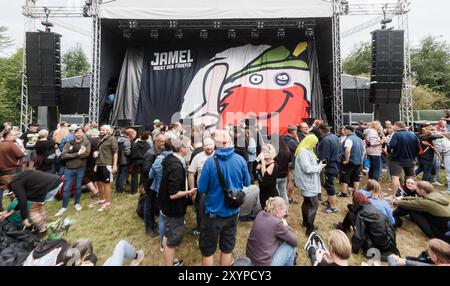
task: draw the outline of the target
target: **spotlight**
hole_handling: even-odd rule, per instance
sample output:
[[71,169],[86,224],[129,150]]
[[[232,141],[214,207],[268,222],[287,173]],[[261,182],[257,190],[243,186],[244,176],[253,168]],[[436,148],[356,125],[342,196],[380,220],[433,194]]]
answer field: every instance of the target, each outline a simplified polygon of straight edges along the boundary
[[176,30],[175,34],[175,38],[179,40],[183,38],[183,31],[181,30]]
[[152,39],[158,39],[159,35],[158,31],[156,29],[152,29],[150,33],[151,40]]
[[234,29],[230,29],[229,31],[228,29],[228,38],[231,39],[235,39],[236,37],[236,31]]
[[200,33],[200,38],[204,40],[208,38],[208,31],[206,30],[201,30]]
[[129,39],[131,38],[131,32],[128,30],[123,30],[123,38],[128,40]]
[[286,37],[286,33],[284,28],[279,28],[277,32],[277,36],[280,40],[281,39]]
[[313,38],[314,36],[314,30],[310,29],[307,29],[305,32],[305,37],[308,38]]
[[259,31],[257,29],[253,29],[251,32],[251,38],[254,39],[260,38],[259,37]]

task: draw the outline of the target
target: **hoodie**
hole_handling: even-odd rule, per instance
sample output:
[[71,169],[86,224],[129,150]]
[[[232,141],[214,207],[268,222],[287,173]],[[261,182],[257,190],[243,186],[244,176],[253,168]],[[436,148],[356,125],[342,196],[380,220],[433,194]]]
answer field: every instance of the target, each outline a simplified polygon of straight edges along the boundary
[[121,165],[127,165],[130,163],[130,159],[131,153],[132,143],[129,138],[123,136],[119,136],[117,140],[119,148],[119,154],[118,163]]
[[171,217],[177,217],[184,216],[186,213],[187,201],[185,197],[183,197],[176,199],[171,199],[170,196],[174,195],[180,191],[186,191],[186,172],[184,167],[184,163],[178,157],[173,154],[169,154],[162,162],[163,170],[163,174],[161,183],[158,194],[160,203],[160,208],[164,215]]
[[[203,168],[202,173],[198,182],[198,192],[206,194],[205,209],[205,214],[214,214],[220,217],[226,218],[238,214],[240,209],[239,208],[233,209],[227,207],[224,202],[224,195],[219,181],[214,159],[212,156],[211,158],[207,159]],[[234,148],[229,147],[221,149],[215,151],[215,155],[217,155],[219,159],[219,165],[228,189],[232,189],[240,192],[244,186],[249,186],[251,180],[246,161],[239,155],[234,152]]]
[[398,201],[398,206],[404,209],[409,210],[428,213],[434,216],[441,217],[445,217],[450,219],[450,206],[449,201],[446,196],[439,192],[433,192],[423,197],[404,197],[402,200]]
[[378,134],[374,129],[369,128],[365,130],[364,131],[365,140],[366,146],[366,151],[367,155],[372,156],[381,156],[382,148],[382,143],[380,138]]
[[144,161],[144,156],[147,151],[151,148],[150,144],[146,141],[142,140],[138,140],[132,145],[131,152],[131,160],[132,160],[134,164],[142,165]]

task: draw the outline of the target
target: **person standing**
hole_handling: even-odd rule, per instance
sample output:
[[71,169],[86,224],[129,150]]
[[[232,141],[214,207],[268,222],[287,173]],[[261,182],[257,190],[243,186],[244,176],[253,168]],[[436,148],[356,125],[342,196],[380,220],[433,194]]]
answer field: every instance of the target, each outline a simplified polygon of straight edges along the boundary
[[326,202],[325,202],[327,206],[323,209],[324,212],[329,213],[333,213],[337,212],[336,197],[336,191],[334,185],[334,180],[339,172],[339,165],[340,145],[339,138],[334,134],[330,133],[330,129],[328,125],[322,124],[319,127],[319,131],[321,135],[321,139],[317,147],[317,156],[320,161],[326,162],[326,165],[324,169],[324,177],[325,175],[324,187],[327,192],[328,197]]
[[388,144],[391,155],[390,173],[392,177],[391,190],[392,194],[396,193],[400,184],[400,176],[403,170],[405,174],[405,177],[415,175],[415,165],[417,157],[419,153],[419,139],[412,133],[407,131],[405,123],[401,121],[397,121],[394,125],[395,132]]
[[348,125],[345,129],[346,138],[341,148],[341,161],[342,163],[340,176],[341,190],[338,196],[341,197],[347,197],[347,189],[349,185],[353,186],[354,191],[357,191],[359,189],[360,173],[365,155],[364,144],[362,140],[356,135],[352,126]]
[[276,155],[276,151],[273,145],[269,144],[264,144],[261,149],[261,152],[257,160],[260,162],[257,167],[259,171],[258,182],[260,189],[260,203],[262,208],[265,209],[266,201],[271,197],[275,197],[279,195],[276,186],[276,182],[278,175],[278,164],[274,160]]
[[128,132],[128,129],[122,129],[119,136],[117,140],[119,149],[118,154],[119,158],[118,159],[118,172],[116,180],[116,193],[124,193],[125,184],[127,180],[129,172],[129,167],[131,162],[130,157],[131,157],[132,141],[131,132]]
[[188,148],[183,141],[177,138],[171,138],[170,140],[175,152],[167,156],[163,162],[163,175],[158,195],[160,203],[160,208],[164,218],[164,236],[163,241],[165,261],[165,266],[170,266],[174,265],[174,259],[176,247],[180,245],[183,239],[184,223],[187,205],[187,198],[191,197],[195,193],[195,189],[190,190],[186,190],[186,177],[185,162],[183,157],[187,155]]
[[380,131],[382,132],[382,130],[376,130],[379,128],[375,122],[368,123],[368,128],[364,131],[366,147],[366,151],[369,158],[370,163],[369,174],[368,173],[369,179],[373,179],[379,181],[382,174],[382,163],[381,159],[382,147],[382,141],[379,135]]
[[79,212],[82,208],[80,204],[81,188],[87,162],[91,147],[90,141],[84,137],[84,132],[82,127],[75,130],[75,136],[74,140],[66,143],[61,155],[61,160],[65,161],[63,202],[62,207],[54,216],[60,216],[67,210],[70,197],[70,193],[72,189],[72,185],[73,177],[75,180],[75,198],[74,207]]
[[151,148],[150,144],[148,142],[149,137],[152,133],[149,131],[144,131],[139,139],[132,145],[131,154],[132,171],[131,186],[131,193],[136,193],[138,189],[142,188],[144,185],[144,178],[146,175],[143,170],[144,156],[147,151]]
[[289,199],[289,203],[297,203],[292,197],[294,189],[294,181],[293,176],[295,160],[295,152],[299,144],[299,139],[297,131],[297,126],[293,125],[289,125],[288,128],[288,134],[281,137],[288,146],[290,151],[289,168],[287,179],[287,183],[286,187],[288,199]]
[[96,205],[101,207],[97,210],[100,212],[111,207],[111,184],[113,180],[113,174],[117,173],[118,153],[118,145],[117,141],[111,134],[111,126],[107,125],[103,125],[100,129],[101,142],[100,141],[97,153],[94,153],[94,158],[96,158],[96,167],[95,180],[98,184],[98,188],[102,197],[102,200],[97,201]]
[[296,152],[295,175],[295,185],[300,188],[303,196],[302,212],[303,224],[306,228],[306,235],[308,236],[317,228],[314,224],[319,202],[318,196],[321,192],[320,173],[326,165],[322,162],[318,162],[318,158],[313,149],[318,143],[318,138],[313,134],[306,136],[300,144]]
[[38,140],[38,133],[39,125],[36,123],[31,123],[29,129],[19,138],[23,140],[23,145],[25,146],[26,152],[26,156],[22,159],[23,168],[33,169],[34,167],[34,162],[36,158],[36,154],[35,145]]
[[281,137],[279,137],[279,148],[278,153],[274,159],[278,166],[278,174],[276,184],[277,182],[277,187],[280,197],[284,199],[286,203],[287,213],[289,210],[289,200],[286,187],[289,170],[289,161],[291,157],[290,151],[287,145]]
[[232,144],[232,140],[229,134],[226,130],[216,130],[214,137],[217,148],[213,158],[209,158],[205,163],[198,184],[198,192],[205,194],[205,214],[201,221],[199,246],[202,256],[202,265],[207,266],[213,265],[213,256],[216,250],[218,242],[221,253],[220,260],[220,266],[230,266],[232,259],[232,252],[235,246],[236,238],[236,232],[239,210],[239,208],[230,208],[225,204],[224,195],[219,179],[216,164],[218,165],[223,176],[227,189],[231,189],[238,192],[242,192],[243,186],[250,186],[250,174],[249,174],[246,161],[239,155],[235,153]]
[[38,140],[35,145],[36,151],[36,159],[35,166],[36,170],[40,170],[46,172],[55,173],[55,163],[56,159],[55,148],[55,144],[52,140],[48,139],[49,132],[45,128],[39,131]]

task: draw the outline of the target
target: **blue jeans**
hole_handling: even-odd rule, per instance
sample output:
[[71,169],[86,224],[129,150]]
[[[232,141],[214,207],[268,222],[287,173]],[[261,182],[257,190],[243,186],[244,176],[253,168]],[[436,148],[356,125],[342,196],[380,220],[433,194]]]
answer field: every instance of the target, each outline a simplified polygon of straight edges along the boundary
[[125,259],[129,259],[131,260],[136,258],[136,252],[133,246],[128,243],[128,242],[124,240],[120,240],[116,245],[112,255],[111,257],[107,259],[103,266],[123,266],[124,260]]
[[433,165],[434,164],[432,160],[426,160],[419,158],[419,165],[417,169],[415,170],[415,174],[416,176],[422,172],[423,172],[423,180],[431,182],[432,173]]
[[165,215],[160,210],[159,223],[159,228],[160,242],[160,246],[163,247],[164,228],[165,226]]
[[75,204],[78,204],[80,200],[81,192],[82,181],[85,173],[85,167],[81,167],[83,168],[72,169],[66,168],[64,172],[64,184],[63,203],[63,207],[67,209],[70,198],[70,195],[72,187],[72,178],[75,178]]
[[433,167],[434,173],[431,177],[431,181],[434,182],[439,181],[440,167],[441,163],[439,158],[436,156],[434,156],[433,163]]
[[288,211],[289,205],[289,201],[286,188],[287,177],[283,177],[285,178],[277,178],[276,184],[277,182],[277,188],[279,192],[280,197],[283,198],[286,204],[286,208]]
[[58,193],[64,184],[62,181],[56,188],[47,193],[45,198],[45,202],[52,201],[57,193]]
[[116,192],[121,193],[123,193],[126,180],[128,176],[129,165],[119,165],[117,178],[116,181]]
[[293,266],[295,257],[296,249],[296,248],[290,245],[286,242],[283,242],[278,248],[274,254],[272,259],[272,263],[271,266]]
[[369,179],[373,179],[377,181],[379,181],[380,176],[381,178],[382,171],[381,156],[377,156],[369,155],[368,158],[369,156],[370,165],[369,172],[368,177],[369,175]]

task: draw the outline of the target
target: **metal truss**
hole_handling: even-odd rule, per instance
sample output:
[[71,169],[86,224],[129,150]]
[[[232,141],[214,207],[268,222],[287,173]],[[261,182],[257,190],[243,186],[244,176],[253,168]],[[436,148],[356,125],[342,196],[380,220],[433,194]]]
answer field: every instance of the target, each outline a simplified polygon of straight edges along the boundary
[[94,0],[91,7],[91,16],[93,20],[92,41],[92,64],[90,88],[89,107],[89,121],[99,123],[99,115],[100,85],[100,67],[101,45],[101,20],[98,16],[99,0]]
[[339,127],[343,124],[343,98],[341,80],[342,69],[341,60],[341,54],[340,31],[340,17],[343,12],[343,7],[340,0],[333,0],[333,9],[332,28],[332,32],[333,66],[333,122],[334,130],[337,131]]

